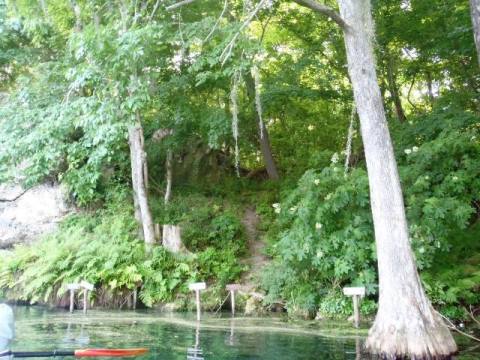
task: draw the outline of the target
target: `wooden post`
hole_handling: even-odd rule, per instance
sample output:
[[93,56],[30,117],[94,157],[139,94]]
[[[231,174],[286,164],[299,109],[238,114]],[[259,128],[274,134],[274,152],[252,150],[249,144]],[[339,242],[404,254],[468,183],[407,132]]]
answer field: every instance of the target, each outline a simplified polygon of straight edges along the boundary
[[87,312],[87,302],[88,294],[88,290],[85,288],[83,291],[83,313],[86,314]]
[[93,291],[94,287],[94,285],[85,281],[81,280],[80,285],[84,290],[83,307],[83,313],[85,314],[87,313],[88,295],[88,291]]
[[352,299],[353,299],[354,315],[354,325],[357,329],[358,328],[360,323],[359,304],[359,297],[358,295],[354,295]]
[[157,224],[154,224],[155,237],[157,241],[163,240],[162,239],[162,229],[160,225],[161,224],[155,223]]
[[200,321],[201,316],[201,312],[200,295],[200,290],[195,290],[196,295],[196,299],[197,317],[197,321]]
[[137,296],[137,289],[136,287],[133,291],[133,310],[136,310]]
[[359,328],[360,324],[360,313],[359,308],[360,298],[365,296],[365,287],[345,287],[343,290],[344,295],[352,297],[354,310],[354,324],[355,328]]
[[74,309],[74,290],[72,289],[69,290],[70,294],[70,299],[69,312],[72,313],[73,313]]
[[70,299],[69,310],[71,314],[74,310],[74,302],[75,290],[81,289],[80,288],[80,284],[74,283],[70,283],[72,284],[67,284],[67,289],[69,290],[70,294]]
[[241,286],[242,285],[236,284],[230,284],[226,285],[226,290],[229,291],[230,291],[231,301],[231,306],[232,316],[235,316],[235,291],[240,290]]
[[192,291],[195,291],[196,299],[197,317],[197,321],[200,321],[201,317],[201,312],[200,295],[200,291],[206,289],[206,283],[202,282],[198,283],[194,283],[189,285],[189,289]]
[[128,309],[132,309],[132,297],[133,299],[132,293],[128,293],[127,298],[127,307]]

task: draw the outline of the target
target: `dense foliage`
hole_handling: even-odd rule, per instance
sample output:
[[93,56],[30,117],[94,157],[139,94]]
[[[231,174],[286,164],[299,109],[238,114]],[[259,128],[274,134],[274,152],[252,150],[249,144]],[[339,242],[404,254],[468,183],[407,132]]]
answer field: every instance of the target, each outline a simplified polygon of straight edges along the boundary
[[[229,282],[242,280],[250,257],[244,211],[253,207],[260,217],[254,241],[266,241],[271,262],[264,270],[257,287],[266,292],[265,304],[281,303],[293,314],[347,315],[351,305],[341,294],[342,285],[365,285],[369,298],[361,306],[365,313],[373,312],[378,291],[375,248],[363,149],[355,117],[351,152],[345,172],[346,142],[353,103],[341,31],[330,21],[323,21],[312,12],[289,1],[270,1],[247,23],[258,1],[238,0],[198,0],[170,12],[167,7],[176,1],[24,0],[0,2],[0,183],[19,182],[28,188],[47,181],[63,183],[80,212],[64,221],[58,231],[31,245],[22,245],[0,254],[0,292],[17,300],[57,302],[65,293],[65,284],[84,277],[103,290],[93,295],[98,303],[118,307],[133,288],[140,287],[140,300],[147,306],[184,298],[188,281],[206,280],[218,290]],[[479,196],[480,180],[480,80],[467,0],[373,1],[377,38],[378,75],[400,171],[412,243],[425,287],[433,303],[448,315],[463,317],[462,308],[480,304]],[[128,127],[139,123],[145,134],[145,149],[149,167],[149,204],[156,224],[181,224],[184,243],[190,254],[172,255],[160,246],[146,253],[133,216]],[[167,153],[173,153],[173,198],[168,205],[163,204]],[[267,180],[265,138],[281,180]],[[255,84],[252,68],[259,68],[260,84]],[[170,135],[158,140],[158,130],[171,130]]]
[[[320,170],[309,170],[302,177],[297,186],[283,202],[273,205],[272,211],[278,213],[273,238],[272,252],[277,259],[265,275],[264,285],[269,291],[270,302],[279,298],[288,299],[287,305],[314,310],[319,302],[330,301],[325,295],[335,291],[339,294],[343,285],[363,285],[371,295],[377,294],[376,261],[372,222],[368,194],[368,181],[366,171],[360,168],[354,169],[345,175],[338,154],[334,154],[331,165]],[[453,279],[445,283],[428,275],[435,262],[452,252],[453,243],[457,245],[467,229],[478,221],[478,208],[472,205],[476,202],[480,171],[477,159],[480,152],[478,118],[469,113],[444,107],[436,110],[431,114],[413,119],[410,124],[396,128],[394,132],[398,151],[397,155],[402,179],[412,242],[419,269],[424,270],[428,291],[433,292],[441,288],[441,292],[437,292],[434,301],[440,304],[459,302],[471,305],[479,302],[478,285],[480,273],[477,269],[469,273],[465,282],[460,284]],[[447,265],[454,266],[458,258],[447,258]],[[474,239],[462,246],[477,248]],[[475,266],[478,260],[472,258],[470,265]],[[336,309],[326,310],[335,313]]]
[[[218,288],[237,278],[244,268],[237,262],[244,247],[242,234],[236,217],[223,215],[210,224],[204,219],[197,218],[198,213],[210,218],[222,207],[212,211],[208,204],[193,206],[190,198],[184,201],[194,208],[195,218],[187,215],[182,217],[181,223],[185,231],[186,243],[194,253],[182,256],[175,256],[161,247],[155,247],[151,253],[146,253],[142,242],[136,238],[138,233],[130,206],[124,206],[129,202],[125,192],[118,191],[113,195],[109,196],[107,208],[89,213],[78,215],[73,215],[63,222],[59,231],[47,237],[35,246],[18,246],[13,254],[5,256],[6,260],[0,268],[0,287],[6,291],[7,297],[30,302],[45,302],[56,303],[67,291],[66,284],[86,279],[101,286],[92,294],[96,303],[106,306],[122,306],[133,289],[140,288],[139,297],[145,305],[150,306],[156,303],[177,300],[186,306],[188,287],[188,282],[216,279]],[[206,232],[203,237],[198,237],[198,225]],[[182,212],[181,207],[171,211]]]

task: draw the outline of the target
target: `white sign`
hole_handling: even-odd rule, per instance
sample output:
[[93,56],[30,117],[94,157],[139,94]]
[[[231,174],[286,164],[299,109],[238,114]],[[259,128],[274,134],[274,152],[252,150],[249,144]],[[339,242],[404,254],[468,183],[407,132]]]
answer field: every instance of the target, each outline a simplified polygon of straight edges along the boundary
[[206,283],[204,282],[200,282],[198,283],[193,283],[189,285],[189,289],[192,291],[205,290],[206,288]]
[[242,289],[242,285],[238,284],[230,284],[226,285],[226,290],[231,291],[237,291]]
[[76,290],[80,289],[80,284],[76,283],[70,283],[72,284],[67,284],[67,289],[70,290]]
[[349,296],[359,296],[364,297],[365,295],[365,287],[344,287],[343,290],[344,295]]
[[92,291],[94,289],[94,285],[83,280],[80,282],[80,286],[87,290]]

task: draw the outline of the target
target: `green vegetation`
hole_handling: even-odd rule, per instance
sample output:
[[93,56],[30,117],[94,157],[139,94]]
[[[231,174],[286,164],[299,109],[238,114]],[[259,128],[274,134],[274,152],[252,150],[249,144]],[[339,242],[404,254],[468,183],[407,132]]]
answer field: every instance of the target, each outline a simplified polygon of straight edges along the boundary
[[[247,241],[264,241],[270,261],[259,276],[257,288],[265,293],[265,305],[283,303],[291,315],[345,316],[351,313],[351,302],[340,293],[344,285],[365,285],[368,296],[361,306],[365,315],[375,313],[378,294],[376,254],[364,151],[356,118],[347,172],[344,168],[348,128],[353,104],[341,31],[328,21],[319,22],[315,14],[288,1],[271,1],[242,32],[238,31],[256,2],[230,0],[224,13],[222,1],[200,0],[170,13],[165,7],[175,1],[104,1],[23,0],[0,2],[0,182],[21,181],[26,188],[49,181],[64,184],[80,213],[68,217],[55,232],[32,244],[0,252],[0,292],[8,298],[36,302],[58,303],[65,294],[67,283],[85,278],[101,289],[93,295],[96,304],[119,307],[134,288],[141,287],[139,298],[147,306],[176,301],[187,307],[188,282],[204,280],[213,285],[213,306],[218,305],[225,284],[243,279],[251,254]],[[451,318],[466,318],[465,308],[477,309],[480,303],[480,197],[480,139],[479,100],[480,80],[467,0],[412,1],[407,9],[400,0],[373,1],[377,35],[378,76],[401,177],[412,245],[426,291],[435,307]],[[189,253],[172,254],[159,245],[146,252],[134,214],[128,129],[137,123],[143,128],[149,173],[148,203],[155,224],[181,224],[183,242]],[[260,217],[256,239],[248,239],[243,217],[247,208],[254,208]],[[173,198],[164,204],[167,153],[173,153]],[[268,141],[281,180],[271,180],[265,166],[267,157],[261,141]],[[256,87],[250,70],[256,65],[260,70],[261,85]],[[227,59],[224,51],[237,32],[239,36]],[[173,134],[158,140],[157,131],[171,129]],[[232,101],[231,91],[236,85],[239,93]],[[260,95],[262,112],[256,103],[256,95]]]
[[[192,205],[188,215],[181,217],[187,246],[194,254],[182,256],[175,256],[161,247],[155,247],[151,253],[146,253],[142,242],[136,238],[138,231],[133,216],[131,206],[124,206],[130,202],[127,194],[121,190],[107,200],[107,208],[78,215],[71,216],[63,222],[60,229],[34,246],[18,246],[2,266],[0,288],[9,290],[7,294],[12,298],[33,302],[44,302],[57,303],[57,298],[67,292],[66,284],[86,279],[102,287],[94,295],[98,304],[106,306],[123,303],[127,295],[136,287],[142,286],[139,296],[145,305],[150,306],[156,303],[175,300],[177,294],[188,294],[188,282],[203,280],[215,280],[220,287],[237,278],[243,269],[237,260],[245,249],[240,225],[236,217],[227,213],[217,216],[222,206],[214,207],[210,202],[199,206]],[[170,208],[170,213],[181,213],[182,207]],[[197,231],[200,226],[203,230],[203,236]],[[188,199],[184,205],[188,205]]]
[[[394,132],[397,148],[397,153],[404,191],[412,242],[417,262],[431,300],[450,314],[452,304],[475,305],[480,301],[479,286],[478,229],[478,214],[472,204],[479,187],[480,167],[477,160],[480,153],[478,118],[453,107],[413,119],[406,125],[397,126]],[[334,154],[331,165],[320,170],[309,170],[302,177],[297,186],[282,203],[274,205],[279,213],[270,235],[272,242],[271,251],[276,260],[265,275],[264,285],[268,291],[270,301],[287,298],[287,308],[317,309],[328,314],[349,313],[349,302],[344,301],[340,288],[347,284],[365,286],[369,295],[377,295],[376,258],[368,192],[367,172],[361,168],[354,169],[345,177],[342,158]]]

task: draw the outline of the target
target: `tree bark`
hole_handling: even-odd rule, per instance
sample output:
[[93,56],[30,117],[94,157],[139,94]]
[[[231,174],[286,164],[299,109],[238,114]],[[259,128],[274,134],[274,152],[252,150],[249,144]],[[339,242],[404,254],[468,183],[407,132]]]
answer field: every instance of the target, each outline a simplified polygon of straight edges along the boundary
[[472,23],[473,24],[474,38],[476,46],[477,52],[477,56],[480,66],[480,0],[470,0],[470,4]]
[[404,111],[399,93],[399,90],[396,81],[396,76],[394,68],[394,61],[392,57],[387,53],[387,74],[389,91],[391,95],[395,108],[396,113],[398,120],[402,123],[406,121],[406,116]]
[[131,157],[132,177],[132,182],[134,195],[135,215],[143,231],[143,237],[146,244],[150,245],[155,243],[155,232],[151,213],[148,204],[148,195],[146,178],[147,174],[146,159],[146,155],[144,149],[143,131],[141,126],[137,124],[129,129],[129,141]]
[[174,225],[163,225],[162,245],[168,250],[174,253],[178,253],[184,251],[185,249],[181,239],[181,227]]
[[48,12],[47,3],[46,5],[45,0],[39,0],[40,7],[46,19],[48,19],[49,15]]
[[171,150],[167,150],[166,165],[166,188],[164,200],[164,204],[166,205],[169,203],[171,196],[172,183],[173,175],[172,166],[173,154]]
[[255,119],[258,125],[259,134],[259,138],[260,148],[268,175],[270,179],[275,180],[279,180],[279,175],[275,161],[272,152],[269,137],[268,131],[264,123],[265,122],[260,122],[260,120],[255,103],[255,85],[254,80],[250,72],[246,72],[245,76],[245,80],[247,91],[248,96],[251,100],[255,116]]
[[[171,149],[168,149],[166,159],[165,165],[166,169],[166,189],[164,199],[164,203],[166,206],[169,202],[171,197],[171,193],[173,178],[173,168],[172,170],[173,153]],[[160,129],[154,132],[152,137],[153,141],[158,142],[164,139],[164,138],[173,134],[173,129]]]
[[432,75],[430,71],[428,71],[426,72],[427,84],[427,89],[428,97],[432,105],[434,103],[435,97],[433,91],[433,84]]
[[83,26],[81,18],[81,10],[79,5],[76,0],[70,0],[70,4],[75,17],[75,24],[74,31],[77,32],[81,32]]
[[372,44],[374,31],[370,0],[338,0],[342,17],[348,25],[345,31],[345,42],[347,53],[348,66],[361,125],[361,131],[365,150],[370,190],[370,195],[377,251],[379,280],[379,307],[376,318],[367,338],[366,345],[368,351],[388,359],[407,357],[418,359],[436,359],[448,357],[458,349],[448,329],[431,305],[425,294],[419,278],[413,253],[410,244],[406,217],[400,181],[377,78],[374,53]]
[[140,239],[144,239],[144,234],[142,220],[141,212],[139,204],[138,195],[137,188],[138,190],[137,167],[138,167],[137,162],[137,157],[135,145],[136,141],[136,135],[133,127],[129,131],[129,144],[131,164],[131,168],[132,188],[133,192],[134,212],[135,218],[137,222],[139,227],[139,231],[138,235]]

